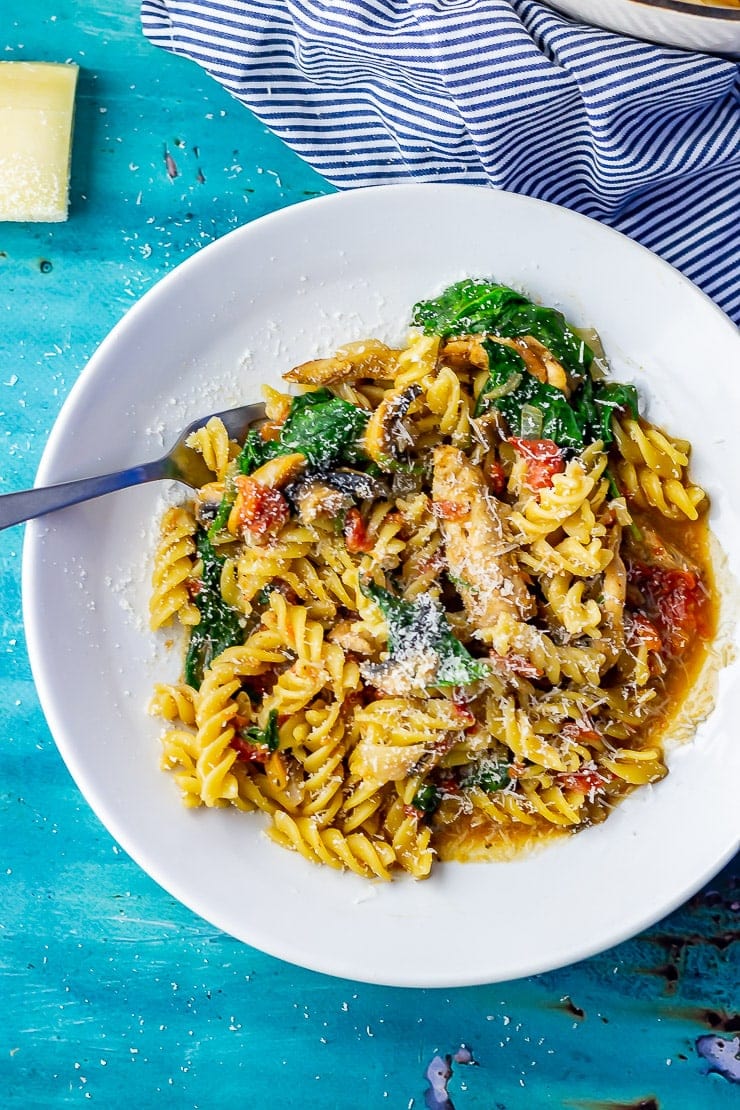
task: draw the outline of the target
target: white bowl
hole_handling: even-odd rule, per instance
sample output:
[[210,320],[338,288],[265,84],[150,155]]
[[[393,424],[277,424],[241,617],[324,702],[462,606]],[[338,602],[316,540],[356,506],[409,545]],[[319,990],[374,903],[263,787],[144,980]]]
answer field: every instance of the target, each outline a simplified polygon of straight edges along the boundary
[[740,56],[740,7],[709,0],[545,0],[551,6],[583,22],[590,23],[631,36],[696,51],[723,54],[734,57]]
[[[678,905],[713,875],[737,848],[740,693],[737,663],[721,671],[719,705],[692,742],[677,749],[666,781],[634,794],[602,825],[511,863],[438,865],[429,881],[377,884],[313,865],[267,840],[260,816],[224,810],[185,810],[170,776],[159,771],[159,725],[145,713],[153,682],[178,673],[180,654],[166,650],[146,628],[149,567],[163,487],[147,486],[117,494],[29,525],[24,555],[24,610],[33,671],[48,721],[67,766],[100,819],[134,859],[168,891],[219,928],[267,952],[319,971],[377,983],[417,986],[451,986],[509,979],[570,963],[634,934]],[[359,190],[297,205],[238,229],[185,262],[142,299],[105,340],[75,385],[52,432],[38,475],[40,485],[122,467],[156,455],[191,418],[259,396],[259,383],[314,355],[330,353],[339,342],[369,335],[399,341],[413,303],[465,275],[494,276],[600,330],[617,376],[637,381],[655,420],[695,442],[694,473],[712,494],[712,525],[736,574],[740,560],[740,462],[736,446],[740,391],[740,337],[725,315],[676,271],[630,240],[578,214],[529,198],[466,186],[407,185]]]

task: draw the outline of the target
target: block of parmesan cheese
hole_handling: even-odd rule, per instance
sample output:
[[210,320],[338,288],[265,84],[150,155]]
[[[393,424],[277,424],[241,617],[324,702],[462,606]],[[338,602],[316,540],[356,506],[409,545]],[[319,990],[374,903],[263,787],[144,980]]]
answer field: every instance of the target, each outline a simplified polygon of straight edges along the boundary
[[78,67],[72,64],[21,62],[0,62],[0,221],[60,222],[67,219],[74,101]]

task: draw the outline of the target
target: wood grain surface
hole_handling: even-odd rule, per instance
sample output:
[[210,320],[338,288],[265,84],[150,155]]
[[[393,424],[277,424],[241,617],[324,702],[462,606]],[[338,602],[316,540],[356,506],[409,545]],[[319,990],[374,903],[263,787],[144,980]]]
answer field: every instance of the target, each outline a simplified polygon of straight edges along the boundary
[[[733,864],[691,902],[637,939],[571,968],[506,985],[435,992],[376,988],[328,978],[280,963],[217,932],[162,892],[115,844],[81,797],[62,763],[38,705],[24,644],[20,590],[21,528],[0,533],[0,681],[2,692],[0,831],[0,1093],[3,1107],[98,1106],[394,1108],[581,1108],[726,1108],[740,1106],[739,956],[740,870]],[[98,0],[29,0],[0,11],[0,58],[78,62],[80,67],[70,221],[62,225],[0,225],[0,492],[29,487],[57,411],[90,355],[114,323],[162,274],[215,237],[270,211],[331,189],[192,64],[155,50],[140,36],[137,7]],[[49,628],[62,643],[64,628]]]

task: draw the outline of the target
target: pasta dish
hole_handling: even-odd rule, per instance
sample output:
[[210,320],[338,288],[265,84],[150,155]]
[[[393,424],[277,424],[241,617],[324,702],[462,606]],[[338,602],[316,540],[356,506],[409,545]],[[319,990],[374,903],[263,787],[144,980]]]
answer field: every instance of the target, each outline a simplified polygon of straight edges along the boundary
[[603,820],[626,793],[666,775],[663,740],[705,660],[716,624],[704,492],[689,479],[689,445],[646,421],[634,386],[612,381],[599,338],[503,285],[468,278],[414,307],[408,341],[400,350],[368,338],[291,369],[284,376],[296,394],[265,387],[266,419],[237,444],[214,419],[190,438],[214,477],[189,502],[166,510],[155,561],[150,617],[154,630],[179,621],[188,635],[182,682],[157,685],[151,709],[167,721],[162,756],[187,805],[259,810],[269,816],[269,836],[314,862],[388,880],[399,869],[423,879],[435,860],[504,857],[555,834],[573,832]]

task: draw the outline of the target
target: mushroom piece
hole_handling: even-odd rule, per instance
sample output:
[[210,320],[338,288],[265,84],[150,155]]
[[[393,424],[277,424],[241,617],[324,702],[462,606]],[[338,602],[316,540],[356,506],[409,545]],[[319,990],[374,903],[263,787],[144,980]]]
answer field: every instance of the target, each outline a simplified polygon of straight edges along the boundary
[[350,507],[352,503],[351,496],[331,486],[322,477],[312,477],[300,483],[290,491],[290,497],[296,507],[300,520],[305,524],[312,524],[319,516],[327,516],[338,517]]
[[310,524],[320,516],[338,516],[349,508],[355,500],[371,500],[388,495],[388,488],[376,479],[361,472],[348,469],[339,469],[331,471],[314,473],[306,476],[285,489],[285,494],[295,506],[302,523]]
[[293,368],[284,375],[285,380],[306,385],[327,385],[353,381],[364,378],[375,380],[392,378],[395,372],[398,352],[377,340],[366,340],[341,347],[333,357],[308,361]]
[[488,368],[488,356],[482,345],[483,336],[465,336],[446,340],[440,352],[440,361],[454,370],[468,370],[472,368],[478,370],[484,370]]
[[529,335],[512,338],[493,335],[461,337],[447,341],[442,349],[440,357],[445,364],[456,370],[476,370],[487,369],[489,364],[488,356],[483,345],[483,340],[509,347],[520,355],[528,371],[541,382],[549,384],[570,395],[570,381],[564,368],[547,347],[534,337]]
[[404,423],[404,419],[413,403],[422,391],[418,382],[399,390],[395,390],[386,396],[374,412],[368,423],[363,441],[364,449],[373,461],[384,470],[391,471],[394,464],[401,460],[404,447],[411,446],[413,441]]

